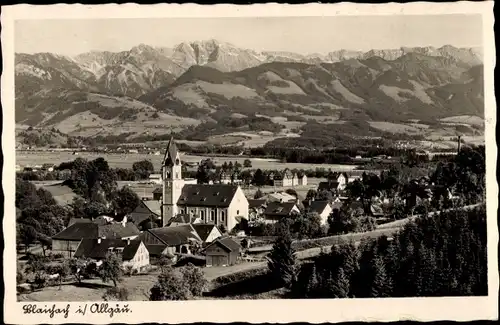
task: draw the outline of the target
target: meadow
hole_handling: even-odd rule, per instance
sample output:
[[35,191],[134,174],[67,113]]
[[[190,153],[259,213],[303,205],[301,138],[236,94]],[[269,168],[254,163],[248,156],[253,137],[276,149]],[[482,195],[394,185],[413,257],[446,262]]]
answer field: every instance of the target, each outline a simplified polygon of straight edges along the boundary
[[[78,152],[78,156],[70,152],[32,151],[16,151],[16,164],[22,167],[29,166],[47,164],[59,164],[63,162],[68,162],[80,157],[91,160],[102,157],[114,168],[132,168],[133,163],[139,161],[146,159],[150,160],[153,164],[156,171],[160,171],[163,153],[160,155],[124,153],[126,154],[109,153]],[[253,169],[273,169],[282,170],[286,168],[293,169],[309,169],[322,168],[345,172],[354,170],[357,166],[353,165],[329,164],[282,163],[277,160],[272,159],[250,158],[239,156],[234,157],[210,157],[215,164],[220,165],[226,162],[239,162],[241,165],[246,159],[250,159]],[[183,154],[181,160],[191,163],[197,163],[203,159],[210,158],[206,156],[192,155]]]

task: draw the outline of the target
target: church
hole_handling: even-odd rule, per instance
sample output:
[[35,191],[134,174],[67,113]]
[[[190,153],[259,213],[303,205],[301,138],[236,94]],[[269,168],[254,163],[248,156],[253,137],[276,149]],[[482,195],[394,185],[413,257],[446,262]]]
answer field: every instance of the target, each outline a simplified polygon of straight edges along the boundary
[[242,219],[248,220],[249,206],[248,201],[239,185],[225,184],[197,184],[195,180],[187,180],[182,177],[182,163],[179,151],[172,137],[168,144],[162,163],[163,189],[161,202],[162,223],[165,228],[171,219],[181,214],[185,214],[199,219],[201,224],[213,224],[230,232]]

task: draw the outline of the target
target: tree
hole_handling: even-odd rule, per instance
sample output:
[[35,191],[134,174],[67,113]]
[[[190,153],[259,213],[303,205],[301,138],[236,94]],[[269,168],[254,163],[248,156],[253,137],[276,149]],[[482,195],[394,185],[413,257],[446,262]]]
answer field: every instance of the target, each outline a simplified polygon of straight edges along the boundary
[[68,265],[71,273],[77,281],[79,283],[81,283],[84,272],[85,274],[85,269],[87,266],[89,262],[87,259],[76,258],[72,258],[68,261]]
[[161,272],[163,272],[168,266],[172,265],[172,260],[168,257],[167,256],[162,254],[158,260],[157,264],[160,268]]
[[350,281],[348,275],[345,273],[343,268],[339,268],[337,275],[333,283],[330,282],[330,285],[332,288],[333,297],[338,298],[345,298],[349,297],[350,287]]
[[370,292],[370,297],[387,297],[391,296],[392,290],[392,281],[388,276],[386,272],[384,261],[380,256],[376,256],[374,260],[373,265],[373,279]]
[[289,234],[283,234],[276,239],[272,249],[268,256],[268,267],[272,274],[279,284],[288,287],[290,287],[296,279],[297,275],[297,269],[295,251],[292,247],[292,241]]
[[192,296],[201,296],[205,290],[208,284],[208,282],[205,277],[203,271],[199,268],[190,263],[180,269],[183,276],[183,280],[188,286]]
[[247,168],[251,168],[252,166],[251,160],[249,159],[245,159],[243,165],[243,167]]
[[261,169],[257,169],[255,172],[252,183],[257,186],[262,186],[266,185],[267,181],[267,177],[266,176]]
[[154,167],[151,161],[149,160],[143,160],[133,163],[133,164],[132,168],[137,178],[137,179],[141,180],[148,179],[150,175],[150,174],[154,173]]
[[189,287],[184,281],[183,274],[177,270],[171,267],[167,267],[158,277],[158,280],[150,290],[150,295],[149,300],[152,301],[180,300],[188,300],[190,297],[190,292]]
[[33,226],[20,224],[18,230],[19,230],[18,237],[19,237],[22,244],[24,244],[25,250],[26,254],[27,253],[29,246],[35,242],[38,236],[36,229]]
[[260,188],[258,188],[254,195],[254,199],[259,199],[263,197],[265,195],[262,192]]
[[113,253],[109,253],[111,254],[107,254],[102,264],[99,269],[99,275],[101,279],[104,283],[106,283],[111,280],[116,288],[118,282],[122,281],[123,271],[121,265],[122,263],[121,258],[117,255]]
[[299,239],[320,237],[324,235],[322,226],[321,225],[321,219],[318,213],[314,212],[307,212],[307,213],[299,215],[294,218],[292,227],[295,234],[297,234]]
[[114,193],[112,203],[114,210],[120,215],[124,215],[129,214],[134,211],[139,204],[140,204],[140,200],[137,194],[128,187],[123,187]]

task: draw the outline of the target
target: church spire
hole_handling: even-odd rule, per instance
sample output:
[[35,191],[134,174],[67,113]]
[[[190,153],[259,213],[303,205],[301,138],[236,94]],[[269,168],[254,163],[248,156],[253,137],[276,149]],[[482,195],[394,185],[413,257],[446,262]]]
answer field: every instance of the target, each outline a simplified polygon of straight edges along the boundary
[[178,158],[178,154],[179,152],[175,143],[173,136],[172,136],[168,143],[163,161],[163,166],[173,165],[175,160]]

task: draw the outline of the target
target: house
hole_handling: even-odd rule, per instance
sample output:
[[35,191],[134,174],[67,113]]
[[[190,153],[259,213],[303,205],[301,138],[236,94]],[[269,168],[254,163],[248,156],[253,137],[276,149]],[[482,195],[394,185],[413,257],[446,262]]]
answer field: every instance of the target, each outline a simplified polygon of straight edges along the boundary
[[219,175],[219,179],[218,179],[221,184],[231,184],[232,182],[232,175],[230,172],[222,170]]
[[109,239],[103,239],[99,238],[95,239],[87,239],[89,238],[81,240],[74,254],[74,257],[79,258],[89,258],[97,262],[104,260],[108,253],[114,253],[119,255],[122,260],[122,267],[130,267],[133,269],[139,270],[144,267],[150,264],[149,252],[143,242],[137,239],[133,240]]
[[348,177],[346,173],[334,172],[330,172],[327,176],[327,181],[332,184],[339,183],[335,185],[335,189],[341,191],[342,191],[346,188],[348,180]]
[[280,219],[285,217],[290,216],[295,213],[301,213],[295,202],[269,202],[263,214],[265,224],[266,223],[277,223]]
[[151,200],[141,200],[138,206],[128,215],[128,219],[136,225],[140,230],[144,230],[156,227],[161,224],[161,204],[159,201]]
[[192,253],[193,248],[200,246],[201,248],[202,240],[191,224],[184,225],[173,227],[165,227],[149,229],[143,232],[139,237],[145,244],[151,256],[157,258],[163,255],[188,254]]
[[301,172],[300,171],[297,175],[298,179],[298,185],[301,186],[306,186],[308,184],[307,181],[307,177],[305,173]]
[[154,189],[152,193],[153,193],[153,200],[157,201],[161,201],[162,199],[163,190],[162,187],[158,187]]
[[249,204],[249,221],[252,222],[256,221],[256,220],[261,218],[267,206],[266,200],[264,199],[250,199],[252,200],[248,200]]
[[241,249],[241,245],[229,237],[221,238],[216,240],[206,247],[203,251],[206,256],[206,267],[215,266],[227,266],[236,264],[240,255]]
[[71,225],[52,237],[52,251],[55,253],[60,253],[68,257],[72,257],[82,239],[95,239],[99,238],[114,239],[136,239],[140,233],[139,229],[132,223],[113,223],[104,225],[98,224],[93,221],[89,222],[76,219]]
[[292,176],[292,186],[298,186],[299,184],[299,179],[297,173],[293,173]]
[[294,174],[287,168],[282,172],[275,175],[274,174],[273,181],[273,185],[277,187],[288,187],[293,186],[293,182]]
[[332,207],[328,201],[313,201],[309,204],[308,211],[310,212],[314,212],[318,214],[320,216],[322,225],[326,225],[328,221],[328,217],[331,213],[332,211]]
[[202,223],[217,225],[219,228],[224,227],[227,231],[231,231],[238,223],[241,218],[248,219],[248,202],[242,190],[239,186],[232,184],[193,184],[190,180],[185,180],[182,176],[182,163],[180,159],[180,154],[174,141],[173,137],[169,142],[162,165],[163,171],[162,219],[164,226],[168,225],[170,220],[179,214],[189,214],[200,217]]
[[285,192],[273,192],[275,193],[270,193],[261,198],[267,202],[291,202],[292,200],[294,203],[297,199],[296,197],[292,195]]
[[170,220],[168,226],[173,227],[188,224],[197,224],[201,222],[200,216],[196,216],[192,214],[186,213],[181,213],[183,214],[179,214]]
[[162,175],[160,174],[150,174],[149,177],[149,182],[155,184],[162,184]]
[[204,244],[205,243],[210,243],[222,236],[222,233],[218,227],[214,225],[210,224],[193,224],[192,226]]

